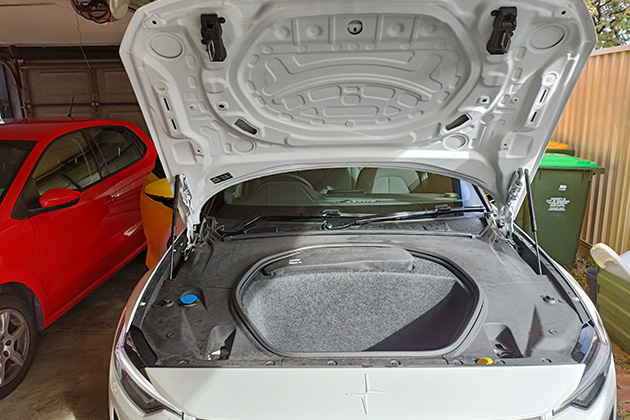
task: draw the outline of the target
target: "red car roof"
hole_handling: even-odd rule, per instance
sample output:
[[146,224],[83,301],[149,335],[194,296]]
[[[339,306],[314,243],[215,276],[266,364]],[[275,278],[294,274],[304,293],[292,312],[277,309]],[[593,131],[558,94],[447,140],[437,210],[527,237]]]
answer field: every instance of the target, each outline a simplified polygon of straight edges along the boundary
[[121,121],[98,119],[76,118],[33,118],[31,119],[5,119],[3,124],[0,123],[0,140],[24,140],[35,141],[39,140],[46,135],[57,130],[70,131],[73,129],[79,129],[95,125],[126,125],[127,123]]

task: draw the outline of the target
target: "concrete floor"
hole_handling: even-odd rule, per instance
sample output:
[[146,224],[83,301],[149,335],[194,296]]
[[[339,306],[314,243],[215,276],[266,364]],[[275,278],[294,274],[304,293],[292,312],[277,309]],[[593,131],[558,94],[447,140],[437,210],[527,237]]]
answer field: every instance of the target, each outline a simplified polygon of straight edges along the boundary
[[119,319],[128,297],[138,281],[147,270],[144,264],[146,254],[142,253],[39,335],[34,363],[22,384],[11,394],[0,402],[0,419],[5,420],[104,420],[108,419],[107,391],[109,360],[114,336]]

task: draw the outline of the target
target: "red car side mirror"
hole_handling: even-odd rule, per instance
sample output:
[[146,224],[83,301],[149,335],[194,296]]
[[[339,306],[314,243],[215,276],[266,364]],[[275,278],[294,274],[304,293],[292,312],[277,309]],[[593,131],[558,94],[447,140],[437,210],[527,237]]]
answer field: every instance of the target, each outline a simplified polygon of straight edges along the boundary
[[39,200],[40,204],[43,208],[48,208],[62,205],[67,204],[79,199],[80,195],[79,191],[66,189],[61,189],[57,188],[55,189],[51,189],[46,192],[41,196]]

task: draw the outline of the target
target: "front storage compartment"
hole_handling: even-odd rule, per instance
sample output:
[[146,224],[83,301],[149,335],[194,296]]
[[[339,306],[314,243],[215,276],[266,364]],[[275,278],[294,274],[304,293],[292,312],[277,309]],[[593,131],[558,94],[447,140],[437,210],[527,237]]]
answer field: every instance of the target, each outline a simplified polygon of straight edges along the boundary
[[478,288],[472,279],[453,263],[439,256],[423,252],[410,251],[400,247],[366,245],[362,246],[340,246],[336,245],[305,248],[266,259],[255,264],[239,284],[236,293],[236,307],[250,330],[262,344],[271,351],[283,355],[294,355],[354,353],[413,352],[444,353],[456,346],[472,323],[480,305]]

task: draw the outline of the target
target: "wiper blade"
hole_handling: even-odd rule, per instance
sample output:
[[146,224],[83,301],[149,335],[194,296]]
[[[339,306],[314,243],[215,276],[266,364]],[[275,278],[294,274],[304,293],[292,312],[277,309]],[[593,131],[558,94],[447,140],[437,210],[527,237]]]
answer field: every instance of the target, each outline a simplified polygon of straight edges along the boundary
[[384,222],[420,219],[430,216],[440,216],[449,214],[473,212],[485,212],[488,210],[483,206],[451,207],[447,205],[438,205],[432,210],[404,212],[399,212],[376,216],[358,217],[352,222],[340,225],[335,225],[328,223],[324,226],[328,229],[342,229],[352,226],[361,225]]
[[262,221],[276,221],[299,222],[310,222],[323,221],[331,217],[344,217],[340,214],[335,214],[333,215],[325,213],[320,214],[263,214],[254,216],[243,223],[243,230],[244,230]]
[[447,205],[437,205],[434,210],[430,210],[407,212],[398,212],[380,216],[375,216],[360,218],[357,219],[356,224],[367,224],[376,222],[401,220],[420,219],[428,216],[443,215],[467,212],[486,212],[487,210],[484,206],[479,206],[451,207]]

